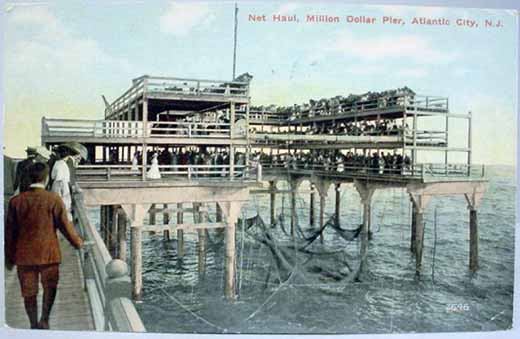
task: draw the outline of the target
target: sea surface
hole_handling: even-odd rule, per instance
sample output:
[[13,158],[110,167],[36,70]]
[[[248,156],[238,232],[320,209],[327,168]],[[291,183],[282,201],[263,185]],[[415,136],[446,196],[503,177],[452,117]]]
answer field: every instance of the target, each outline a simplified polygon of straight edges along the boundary
[[[411,209],[409,197],[403,189],[376,190],[372,205],[372,225],[373,237],[370,242],[368,261],[369,273],[357,280],[351,279],[359,264],[359,239],[346,240],[327,227],[323,244],[316,240],[307,247],[309,254],[292,250],[291,269],[285,276],[279,269],[270,250],[248,233],[262,235],[262,228],[254,226],[247,231],[239,225],[237,229],[237,278],[238,300],[232,304],[223,297],[224,249],[222,236],[215,231],[210,231],[204,272],[199,272],[197,234],[185,234],[185,256],[180,260],[174,233],[168,242],[159,234],[144,234],[143,259],[144,283],[143,300],[135,305],[149,332],[197,333],[386,333],[505,330],[512,327],[513,299],[515,203],[516,190],[515,167],[490,167],[487,171],[489,184],[478,213],[480,270],[472,275],[469,271],[469,213],[464,196],[447,196],[431,199],[426,210],[423,267],[421,278],[415,276],[415,259],[410,250]],[[362,209],[359,196],[352,184],[343,184],[341,196],[341,228],[356,229],[362,221]],[[287,236],[290,218],[288,195],[278,194],[276,216],[284,216],[277,227],[268,230],[281,248],[289,249],[291,244],[299,246],[306,243],[301,234],[295,242]],[[269,195],[254,195],[242,209],[242,219],[259,215],[265,222],[269,223]],[[297,195],[298,223],[305,236],[311,235],[313,230],[309,224],[309,193]],[[332,186],[326,205],[326,219],[333,215],[335,193]],[[318,216],[318,199],[315,200],[316,220]],[[210,206],[210,217],[214,216],[214,206]],[[185,222],[191,221],[191,215],[185,214]],[[309,189],[306,181],[299,189]],[[99,214],[92,210],[93,220]]]

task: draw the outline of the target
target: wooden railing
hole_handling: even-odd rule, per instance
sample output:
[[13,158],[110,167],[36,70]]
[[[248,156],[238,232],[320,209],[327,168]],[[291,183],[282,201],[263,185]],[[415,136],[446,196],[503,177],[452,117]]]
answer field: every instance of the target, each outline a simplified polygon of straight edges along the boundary
[[69,119],[56,119],[44,118],[42,125],[42,137],[114,137],[123,138],[142,137],[143,135],[143,126],[142,122],[136,121],[95,120]]
[[283,111],[276,112],[267,110],[256,110],[254,109],[250,111],[250,119],[254,121],[272,120],[289,122],[294,120],[307,119],[315,117],[337,115],[354,115],[366,112],[374,112],[397,108],[411,111],[434,112],[447,113],[449,109],[448,102],[448,98],[444,97],[399,95],[399,96],[384,97],[351,103],[343,103],[339,100],[331,105],[332,99],[327,102],[318,101],[315,105],[293,108],[289,108]]
[[[416,130],[415,133],[415,139],[417,144],[440,144],[447,145],[447,131],[436,131],[420,130]],[[414,130],[407,130],[404,136],[404,142],[408,145],[412,145],[414,141]]]
[[265,174],[273,170],[277,171],[302,172],[308,171],[314,175],[319,175],[339,177],[375,179],[411,179],[426,180],[436,178],[462,178],[466,177],[477,178],[485,178],[485,166],[480,164],[476,165],[460,164],[434,164],[430,163],[410,165],[403,165],[399,168],[377,167],[372,167],[364,165],[354,165],[334,163],[324,165],[322,164],[314,164],[307,162],[303,163],[298,161],[282,161],[270,162],[262,161],[262,168]]
[[[54,119],[44,118],[42,122],[42,130],[41,132],[43,137],[89,137],[112,138],[131,138],[147,136],[152,137],[172,137],[172,136],[184,138],[229,138],[231,134],[230,129],[231,127],[229,123],[204,122],[188,122],[162,121],[150,122],[145,125],[147,130],[143,130],[143,123],[139,121],[97,120],[67,119]],[[245,134],[236,132],[235,137],[245,137]]]
[[[80,258],[85,280],[85,287],[88,294],[90,307],[94,320],[95,331],[146,332],[146,330],[131,300],[131,279],[128,273],[128,267],[124,261],[112,258],[95,226],[90,223],[81,193],[74,193],[73,198],[73,213],[75,223],[79,229],[80,234],[85,241],[85,245],[81,252]],[[80,190],[76,185],[75,190]]]
[[249,84],[246,82],[231,81],[215,80],[207,80],[180,78],[162,77],[148,77],[147,80],[146,90],[151,93],[168,93],[193,96],[204,96],[202,95],[215,96],[248,97],[249,89]]
[[[240,180],[259,180],[259,173],[261,173],[257,166],[232,165],[159,165],[161,179],[146,179],[151,181],[170,180],[205,181]],[[96,181],[139,181],[144,180],[142,173],[143,168],[141,165],[137,166],[127,165],[79,165],[76,170],[77,180],[81,182]],[[151,166],[147,164],[146,171],[150,170]]]
[[230,123],[198,122],[179,122],[157,121],[157,122],[148,122],[148,129],[149,133],[147,135],[155,137],[168,137],[173,135],[182,137],[195,138],[215,138],[230,137]]
[[165,96],[171,95],[192,96],[203,97],[201,96],[220,97],[236,97],[249,98],[249,83],[247,82],[216,80],[207,80],[167,77],[145,76],[134,79],[131,87],[106,108],[105,113],[105,117],[109,117],[122,110],[126,109],[135,104],[138,99],[148,95],[153,97],[154,95]]

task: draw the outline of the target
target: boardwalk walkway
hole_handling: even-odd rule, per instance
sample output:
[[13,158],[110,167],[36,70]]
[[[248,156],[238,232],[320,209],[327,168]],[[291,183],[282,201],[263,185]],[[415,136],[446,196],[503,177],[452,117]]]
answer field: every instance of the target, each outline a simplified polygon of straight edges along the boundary
[[[88,298],[83,285],[83,274],[80,267],[79,254],[67,241],[60,236],[60,243],[62,251],[62,262],[60,266],[60,283],[58,287],[57,297],[51,315],[50,324],[50,328],[54,330],[94,330],[92,315],[89,307]],[[29,328],[29,322],[25,312],[15,268],[11,271],[6,270],[5,281],[6,324],[10,327],[15,328]],[[38,302],[39,312],[41,312],[41,296],[43,291],[40,284]]]

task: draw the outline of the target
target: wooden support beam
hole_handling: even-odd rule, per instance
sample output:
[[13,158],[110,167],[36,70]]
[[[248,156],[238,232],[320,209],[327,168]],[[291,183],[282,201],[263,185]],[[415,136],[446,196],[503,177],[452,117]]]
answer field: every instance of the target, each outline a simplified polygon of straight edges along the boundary
[[117,219],[118,209],[116,206],[111,206],[110,226],[109,230],[108,243],[109,254],[110,253],[113,259],[117,257],[118,233],[118,223]]
[[142,231],[140,227],[131,227],[131,253],[132,257],[131,264],[132,268],[131,272],[132,284],[132,295],[134,300],[141,300],[142,296],[142,235]]
[[[168,212],[164,212],[168,210],[168,204],[164,204],[163,217],[163,222],[166,226],[167,225],[169,224],[169,214]],[[170,231],[168,230],[164,230],[163,233],[164,239],[168,241],[170,240]]]
[[336,225],[340,226],[340,218],[341,210],[340,212],[341,198],[341,183],[337,183],[335,189],[335,219]]
[[149,211],[149,224],[153,224],[152,225],[156,224],[156,207],[155,209],[156,204],[152,204]]
[[291,225],[290,223],[291,229],[290,227],[291,237],[294,239],[296,236],[296,222],[297,224],[296,215],[296,194],[294,190],[292,190],[290,194],[290,199],[291,219]]
[[126,262],[127,260],[127,219],[125,213],[120,210],[117,214],[117,222],[118,228],[117,226],[118,234],[117,232],[118,250],[118,258]]
[[310,226],[314,227],[315,225],[315,213],[314,209],[315,205],[315,195],[314,186],[315,185],[311,184],[310,202],[309,217],[309,222]]
[[360,196],[363,209],[363,222],[361,232],[361,238],[360,255],[361,259],[360,266],[360,274],[368,273],[368,246],[370,226],[371,200],[375,191],[375,187],[365,183],[355,180],[354,185]]
[[415,236],[416,242],[415,250],[416,258],[416,274],[419,275],[422,269],[422,257],[423,251],[424,235],[424,231],[423,210],[418,208],[416,211],[416,238]]
[[484,190],[478,190],[476,187],[473,192],[465,195],[465,197],[468,203],[469,215],[469,231],[470,235],[469,254],[469,267],[470,271],[474,272],[478,270],[479,268],[478,241],[479,243],[478,224],[478,209],[480,205],[484,194]]
[[224,277],[225,281],[224,290],[225,295],[228,300],[233,301],[236,299],[236,281],[235,277],[236,265],[236,253],[235,230],[235,226],[239,215],[242,202],[233,201],[235,202],[225,202],[219,203],[222,209],[227,225],[225,229],[225,268]]
[[[325,209],[325,196],[320,193],[319,195],[320,199],[319,222],[320,230],[323,230],[325,223],[324,217]],[[324,241],[324,237],[322,232],[320,235],[320,241],[323,245]]]
[[[197,228],[198,240],[198,272],[202,277],[205,273],[206,267],[207,241],[206,232],[206,228]],[[207,215],[205,212],[201,212],[200,209],[201,205],[197,203],[197,209],[196,207],[197,212],[194,214],[194,218],[196,217],[195,223],[199,225],[205,225],[208,221]],[[195,210],[195,203],[194,208]]]
[[224,293],[227,299],[233,301],[237,298],[236,297],[235,291],[236,285],[235,277],[236,263],[235,233],[235,224],[233,223],[228,225],[225,229],[225,282]]
[[[177,228],[177,252],[178,258],[182,258],[184,255],[184,233],[183,229],[179,229]],[[175,226],[179,227],[178,226],[183,224],[183,204],[178,202],[177,207],[178,210],[177,215],[177,225]]]
[[159,232],[163,232],[167,230],[171,232],[178,231],[180,230],[189,233],[198,232],[198,230],[211,229],[219,229],[227,227],[227,225],[225,222],[215,223],[208,223],[197,222],[193,223],[173,224],[164,224],[146,225],[142,226],[142,232],[152,232],[154,233]]
[[276,217],[275,213],[276,209],[276,183],[275,181],[271,181],[269,182],[270,192],[271,190],[270,197],[270,222],[272,226],[276,223]]
[[470,217],[469,224],[470,230],[469,228],[470,237],[469,260],[469,267],[470,271],[474,272],[478,270],[479,266],[478,245],[479,240],[478,229],[478,217],[477,210],[473,209],[470,209],[469,216]]
[[427,205],[432,196],[428,195],[425,195],[414,193],[410,193],[411,198],[413,202],[415,209],[415,245],[416,267],[416,274],[418,275],[421,273],[422,267],[423,243],[424,243],[424,230],[425,224],[423,218],[424,212]]
[[142,295],[142,228],[144,217],[150,206],[149,204],[124,204],[120,206],[125,211],[126,215],[131,222],[131,263],[132,293],[134,300],[140,300]]
[[104,205],[100,206],[100,232],[101,238],[102,238],[104,243],[106,244],[106,237],[107,217],[107,206],[102,206]]
[[412,211],[411,220],[411,228],[410,247],[410,251],[415,254],[416,246],[415,240],[416,234],[416,209],[414,204],[412,200],[411,205],[412,205],[411,209]]
[[216,222],[222,222],[222,211],[218,203],[215,203],[216,207]]

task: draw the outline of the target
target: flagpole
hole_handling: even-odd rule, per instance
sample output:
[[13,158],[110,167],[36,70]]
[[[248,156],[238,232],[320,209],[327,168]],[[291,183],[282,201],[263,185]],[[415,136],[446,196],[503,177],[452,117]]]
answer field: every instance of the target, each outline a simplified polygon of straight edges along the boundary
[[233,80],[235,79],[236,75],[236,59],[237,41],[237,34],[238,18],[237,20],[238,14],[238,7],[236,2],[235,1],[234,24],[234,40],[233,59]]

